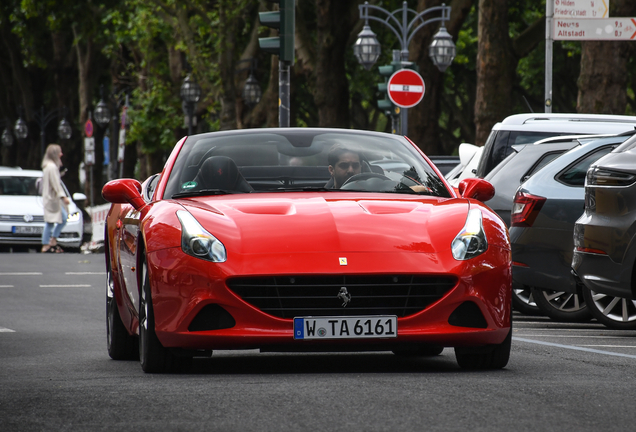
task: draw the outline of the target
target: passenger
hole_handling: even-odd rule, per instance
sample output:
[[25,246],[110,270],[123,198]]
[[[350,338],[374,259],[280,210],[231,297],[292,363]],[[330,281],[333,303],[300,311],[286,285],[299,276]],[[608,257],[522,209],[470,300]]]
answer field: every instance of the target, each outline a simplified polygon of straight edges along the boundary
[[332,178],[326,185],[327,188],[339,189],[348,179],[357,174],[360,174],[362,168],[361,159],[359,153],[348,149],[336,143],[330,150],[328,156],[329,167],[328,168]]

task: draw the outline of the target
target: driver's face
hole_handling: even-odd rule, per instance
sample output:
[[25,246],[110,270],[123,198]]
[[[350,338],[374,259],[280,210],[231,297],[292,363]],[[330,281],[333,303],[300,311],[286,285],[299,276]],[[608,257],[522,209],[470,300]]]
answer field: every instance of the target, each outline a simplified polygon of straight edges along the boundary
[[351,176],[361,173],[361,165],[359,155],[355,153],[347,152],[341,155],[335,166],[329,166],[329,170],[334,179],[334,188],[340,188]]

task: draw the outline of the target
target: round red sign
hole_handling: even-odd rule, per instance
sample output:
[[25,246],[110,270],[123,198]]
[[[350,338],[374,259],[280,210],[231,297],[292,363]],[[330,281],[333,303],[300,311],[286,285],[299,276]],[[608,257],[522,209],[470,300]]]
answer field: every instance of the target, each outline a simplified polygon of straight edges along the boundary
[[425,90],[425,85],[422,77],[417,72],[410,69],[401,69],[393,74],[389,79],[387,85],[387,90],[390,100],[396,105],[402,108],[410,108],[418,104],[423,98]]
[[85,123],[85,133],[86,137],[92,137],[93,133],[93,124],[91,119],[88,119]]

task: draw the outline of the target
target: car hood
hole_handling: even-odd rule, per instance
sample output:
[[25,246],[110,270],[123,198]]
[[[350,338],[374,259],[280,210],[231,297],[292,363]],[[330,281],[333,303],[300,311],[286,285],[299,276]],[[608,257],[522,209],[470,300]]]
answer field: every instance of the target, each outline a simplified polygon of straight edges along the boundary
[[[34,216],[37,215],[41,216],[44,214],[43,201],[41,196],[27,196],[5,195],[0,195],[0,214],[5,215],[24,215],[29,214]],[[77,211],[76,206],[72,200],[69,206],[69,210],[72,214]]]
[[293,197],[276,197],[271,195],[260,197],[241,198],[240,196],[190,199],[181,202],[206,229],[233,250],[240,250],[243,254],[258,253],[269,253],[273,250],[292,253],[313,252],[383,252],[399,250],[418,253],[434,253],[450,248],[451,242],[463,227],[469,206],[466,199],[414,198],[383,198],[382,193],[371,197],[360,197],[352,198],[350,194],[333,193],[334,197],[297,195]]

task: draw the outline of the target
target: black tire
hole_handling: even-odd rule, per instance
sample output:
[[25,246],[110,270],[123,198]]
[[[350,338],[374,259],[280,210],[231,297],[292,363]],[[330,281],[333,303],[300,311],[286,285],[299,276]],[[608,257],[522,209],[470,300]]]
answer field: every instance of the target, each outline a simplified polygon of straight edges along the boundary
[[150,284],[147,263],[144,255],[141,267],[142,270],[141,277],[142,286],[140,291],[139,320],[139,358],[143,371],[147,373],[155,373],[178,372],[187,370],[192,363],[192,357],[183,357],[174,355],[170,350],[163,347],[155,332],[154,312],[152,302]]
[[602,324],[609,328],[620,330],[632,330],[636,329],[636,302],[630,299],[612,296],[594,292],[584,286],[582,288],[584,298],[593,317]]
[[392,352],[396,355],[402,357],[429,357],[436,356],[442,353],[444,346],[428,345],[422,345],[412,349],[407,349],[393,350]]
[[107,257],[107,283],[106,310],[107,344],[108,353],[111,358],[115,360],[133,360],[137,359],[138,354],[136,337],[129,334],[122,321],[114,295],[114,282],[110,265],[110,261]]
[[534,287],[532,289],[532,296],[537,306],[543,314],[555,321],[562,322],[586,322],[591,320],[592,316],[582,295],[550,290],[544,290]]
[[470,348],[466,347],[455,347],[455,353],[456,359],[459,365],[462,369],[474,370],[497,369],[504,368],[508,363],[510,355],[512,334],[512,320],[511,327],[506,339],[500,344],[492,346]]
[[536,304],[531,291],[530,287],[513,283],[512,296],[512,303],[513,309],[523,314],[533,316],[539,316],[543,314]]

